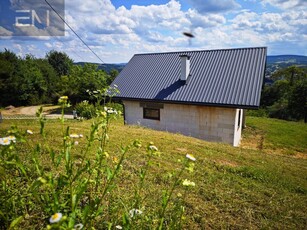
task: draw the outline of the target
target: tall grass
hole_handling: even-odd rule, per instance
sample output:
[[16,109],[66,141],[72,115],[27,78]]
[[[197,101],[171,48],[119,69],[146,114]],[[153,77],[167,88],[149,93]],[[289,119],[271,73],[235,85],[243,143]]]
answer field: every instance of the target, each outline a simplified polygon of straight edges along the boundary
[[[185,195],[173,199],[175,189],[181,186],[184,192],[196,185],[192,182],[181,178],[184,171],[192,172],[195,165],[191,162],[196,160],[189,155],[182,161],[180,170],[170,170],[168,175],[172,175],[173,178],[168,178],[163,190],[157,196],[147,197],[147,175],[150,168],[157,163],[160,153],[157,147],[151,141],[144,145],[136,139],[126,144],[117,146],[115,151],[110,152],[108,146],[111,141],[109,134],[110,122],[118,116],[117,111],[105,104],[100,106],[106,91],[96,93],[97,101],[96,108],[97,118],[93,120],[86,136],[81,132],[72,132],[70,126],[65,124],[64,111],[68,105],[68,98],[64,96],[59,99],[62,109],[62,116],[58,124],[52,124],[53,130],[46,130],[46,121],[42,114],[42,107],[37,113],[39,124],[38,130],[21,130],[16,127],[11,128],[8,132],[9,137],[5,137],[1,143],[0,167],[2,185],[0,191],[1,208],[0,212],[1,228],[10,229],[21,228],[38,229],[42,228],[53,229],[143,229],[154,228],[158,229],[173,228],[181,228],[183,221]],[[139,155],[139,166],[132,172],[122,174],[122,167],[129,167],[127,160],[127,155],[137,150]],[[121,179],[131,176],[131,181],[137,185],[129,190],[122,186]],[[152,201],[158,205],[151,206]],[[31,137],[35,133],[36,138]]]
[[[205,142],[194,138],[152,130],[136,126],[123,126],[123,119],[110,110],[102,108],[101,118],[80,122],[75,120],[65,121],[41,120],[44,124],[44,135],[40,134],[41,126],[39,121],[18,121],[18,127],[10,128],[15,122],[5,120],[0,129],[0,136],[15,135],[16,142],[6,146],[0,146],[1,160],[1,223],[6,228],[42,229],[49,228],[75,229],[82,224],[84,229],[117,229],[121,227],[125,229],[274,229],[305,229],[307,225],[306,209],[307,205],[306,151],[305,144],[301,141],[306,133],[304,124],[287,122],[272,119],[248,117],[241,148],[234,148],[226,144]],[[293,126],[297,132],[287,132],[287,137],[277,138]],[[61,221],[51,224],[50,217],[56,219],[61,215],[56,213],[62,213]],[[185,157],[187,153],[195,155],[195,162]],[[258,144],[261,135],[264,136],[262,149]],[[33,135],[26,132],[29,128],[33,131]]]

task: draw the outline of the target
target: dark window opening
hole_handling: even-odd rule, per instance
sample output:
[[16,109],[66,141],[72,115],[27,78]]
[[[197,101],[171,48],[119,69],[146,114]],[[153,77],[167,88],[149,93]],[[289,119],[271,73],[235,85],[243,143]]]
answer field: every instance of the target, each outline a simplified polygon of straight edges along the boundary
[[159,109],[143,108],[143,118],[148,119],[160,120],[160,109]]
[[238,115],[238,130],[240,128],[241,122],[241,110],[240,108]]

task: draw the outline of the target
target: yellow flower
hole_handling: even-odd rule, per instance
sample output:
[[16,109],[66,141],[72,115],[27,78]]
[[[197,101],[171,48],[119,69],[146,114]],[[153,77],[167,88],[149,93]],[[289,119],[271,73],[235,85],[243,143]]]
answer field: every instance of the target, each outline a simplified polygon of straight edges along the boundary
[[55,223],[59,222],[62,218],[62,213],[55,213],[55,214],[51,216],[49,220],[50,222],[51,223]]
[[66,96],[61,96],[58,101],[59,103],[63,104],[67,103],[68,97]]
[[117,164],[119,162],[117,157],[115,155],[112,159],[113,163]]

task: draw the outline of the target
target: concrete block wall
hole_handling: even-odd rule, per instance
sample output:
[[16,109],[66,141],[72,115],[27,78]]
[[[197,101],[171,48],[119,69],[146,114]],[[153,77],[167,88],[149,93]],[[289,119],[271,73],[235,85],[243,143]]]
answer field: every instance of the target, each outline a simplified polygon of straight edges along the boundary
[[[125,111],[125,122],[128,124],[133,124],[145,126],[157,130],[163,130],[175,133],[180,133],[189,136],[191,136],[209,141],[228,143],[234,146],[238,146],[241,138],[241,127],[238,127],[239,109],[190,105],[176,104],[164,104],[163,109],[160,109],[160,120],[143,119],[143,107],[140,106],[140,102],[134,101],[124,101]],[[242,113],[240,117],[242,120]]]

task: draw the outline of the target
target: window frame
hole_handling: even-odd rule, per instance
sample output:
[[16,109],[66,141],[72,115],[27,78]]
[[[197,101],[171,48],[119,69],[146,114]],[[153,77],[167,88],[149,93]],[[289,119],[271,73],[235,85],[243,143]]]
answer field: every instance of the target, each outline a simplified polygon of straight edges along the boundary
[[[146,119],[155,120],[159,120],[160,122],[160,109],[152,108],[147,108],[143,107],[143,118]],[[151,116],[147,116],[148,114],[146,116],[146,110],[155,111],[159,112],[158,113],[158,117]]]

